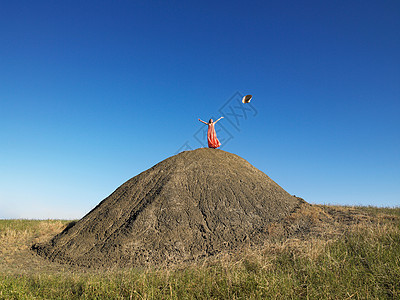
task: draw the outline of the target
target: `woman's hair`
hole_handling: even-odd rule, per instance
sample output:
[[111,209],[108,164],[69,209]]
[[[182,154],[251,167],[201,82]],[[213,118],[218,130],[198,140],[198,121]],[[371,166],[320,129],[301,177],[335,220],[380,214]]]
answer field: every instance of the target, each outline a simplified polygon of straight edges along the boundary
[[213,119],[211,119],[210,118],[209,123],[212,123],[213,121]]

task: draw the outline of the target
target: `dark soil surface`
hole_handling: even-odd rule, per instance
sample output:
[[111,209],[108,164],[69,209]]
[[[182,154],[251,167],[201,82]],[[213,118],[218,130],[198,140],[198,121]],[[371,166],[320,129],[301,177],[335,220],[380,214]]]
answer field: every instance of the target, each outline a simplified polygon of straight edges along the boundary
[[305,201],[289,194],[265,174],[237,155],[215,149],[202,148],[196,150],[183,152],[161,162],[124,183],[78,222],[73,223],[47,243],[37,244],[32,247],[38,254],[56,262],[89,267],[127,267],[167,265],[209,257],[224,251],[236,251],[252,245],[261,245],[271,232],[271,224],[287,223],[288,217],[304,205],[309,206]]

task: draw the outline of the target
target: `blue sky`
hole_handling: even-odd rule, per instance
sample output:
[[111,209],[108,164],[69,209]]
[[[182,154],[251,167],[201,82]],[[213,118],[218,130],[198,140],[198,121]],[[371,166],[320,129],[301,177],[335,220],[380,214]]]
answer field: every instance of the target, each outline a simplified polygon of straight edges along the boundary
[[239,94],[254,94],[251,105],[238,121],[231,114],[217,124],[219,138],[225,142],[222,149],[239,155],[264,172],[290,193],[302,197],[310,203],[354,205],[400,206],[400,1],[388,1],[145,1],[5,1],[0,6],[0,218],[80,218],[125,181],[175,153],[186,143],[193,149],[201,147],[196,138],[203,125],[196,120],[220,116],[226,108],[240,109],[236,103]]

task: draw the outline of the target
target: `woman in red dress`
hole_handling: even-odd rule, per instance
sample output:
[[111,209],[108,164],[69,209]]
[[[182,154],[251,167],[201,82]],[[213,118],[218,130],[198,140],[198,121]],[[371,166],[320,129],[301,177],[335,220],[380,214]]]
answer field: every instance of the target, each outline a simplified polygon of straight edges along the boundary
[[207,125],[208,125],[207,140],[208,138],[208,147],[211,148],[217,148],[221,146],[221,144],[217,138],[214,126],[219,120],[223,118],[224,117],[220,117],[219,119],[214,122],[213,123],[213,119],[210,119],[208,123],[199,119],[198,120]]

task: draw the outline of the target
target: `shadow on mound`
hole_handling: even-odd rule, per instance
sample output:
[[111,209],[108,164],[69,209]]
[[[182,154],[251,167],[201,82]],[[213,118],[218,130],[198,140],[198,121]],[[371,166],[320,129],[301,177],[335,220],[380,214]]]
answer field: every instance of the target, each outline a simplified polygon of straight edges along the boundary
[[196,150],[183,152],[167,159],[127,181],[79,221],[71,225],[46,244],[35,244],[32,248],[40,255],[57,262],[89,267],[127,267],[168,265],[212,256],[223,251],[236,251],[252,245],[262,245],[268,234],[268,226],[283,221],[305,201],[289,194],[265,174],[238,156],[221,150],[202,148]]

